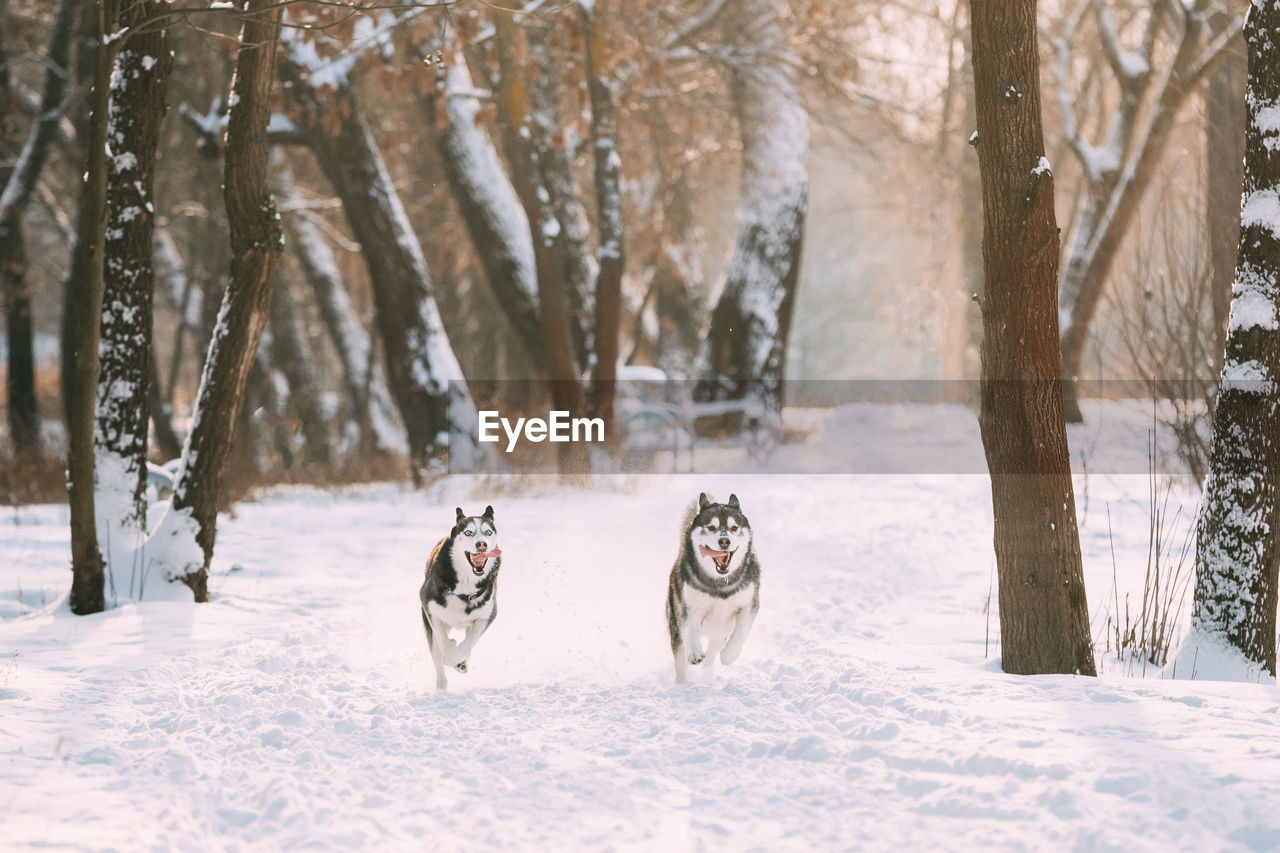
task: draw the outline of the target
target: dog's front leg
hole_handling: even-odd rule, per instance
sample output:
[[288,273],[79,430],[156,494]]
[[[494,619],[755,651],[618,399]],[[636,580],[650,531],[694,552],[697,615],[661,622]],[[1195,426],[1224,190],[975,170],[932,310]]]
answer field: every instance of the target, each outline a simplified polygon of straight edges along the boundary
[[448,640],[447,631],[443,625],[438,622],[429,615],[424,613],[424,624],[427,629],[427,636],[430,653],[436,673],[436,688],[442,690],[447,689],[447,681],[444,670],[444,653],[443,644]]
[[754,621],[758,608],[751,606],[738,612],[735,625],[720,655],[721,662],[726,665],[732,664],[740,655],[745,645],[746,640]]
[[703,614],[690,611],[686,615],[681,632],[685,649],[687,650],[687,659],[690,664],[697,665],[704,661],[705,656],[701,631],[701,620]]
[[677,644],[673,650],[675,671],[677,684],[686,684],[688,679],[688,664],[686,648],[684,642],[682,641]]
[[465,673],[470,653],[480,638],[485,632],[492,620],[488,620],[477,620],[468,627],[465,637],[458,645],[447,652],[444,658],[445,665],[452,666]]

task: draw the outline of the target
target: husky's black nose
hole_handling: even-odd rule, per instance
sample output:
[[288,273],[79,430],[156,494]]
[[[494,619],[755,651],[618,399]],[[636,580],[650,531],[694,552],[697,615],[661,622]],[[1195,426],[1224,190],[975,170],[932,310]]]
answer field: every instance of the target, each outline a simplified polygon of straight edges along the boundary
[[727,537],[721,537],[718,541],[721,550],[727,550],[731,544],[731,540]]
[[475,550],[480,553],[487,551],[487,542],[480,541],[475,543]]

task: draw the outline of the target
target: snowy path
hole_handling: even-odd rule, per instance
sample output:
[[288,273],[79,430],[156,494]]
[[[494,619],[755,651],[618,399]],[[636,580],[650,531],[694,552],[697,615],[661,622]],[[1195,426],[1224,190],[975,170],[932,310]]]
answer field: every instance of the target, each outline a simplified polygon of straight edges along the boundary
[[[514,499],[457,479],[427,494],[384,488],[341,494],[282,490],[224,520],[210,606],[152,603],[82,619],[46,610],[0,621],[0,808],[5,846],[148,849],[317,847],[450,850],[516,846],[656,849],[950,848],[996,845],[1013,849],[1276,849],[1280,836],[1280,690],[1273,686],[1124,678],[1008,677],[998,671],[994,615],[991,658],[982,655],[991,564],[989,493],[982,477],[761,477],[621,479],[591,492],[548,490]],[[700,490],[738,493],[753,524],[764,570],[763,609],[743,658],[708,684],[674,687],[661,611],[682,505]],[[449,694],[432,690],[415,596],[426,552],[451,521],[455,503],[474,511],[495,504],[505,555],[497,622],[476,649],[469,675],[452,674]],[[9,616],[64,591],[65,510],[45,507],[0,515],[0,614]],[[1083,539],[1090,599],[1096,611],[1111,587],[1110,547],[1101,505],[1109,501],[1124,594],[1146,562],[1145,481],[1128,500],[1116,486],[1095,481]]]

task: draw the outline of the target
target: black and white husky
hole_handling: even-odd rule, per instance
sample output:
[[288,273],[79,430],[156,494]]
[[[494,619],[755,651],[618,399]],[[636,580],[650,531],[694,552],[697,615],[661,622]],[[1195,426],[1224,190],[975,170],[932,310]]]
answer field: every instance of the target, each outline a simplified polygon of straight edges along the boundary
[[[496,618],[496,583],[501,563],[501,550],[498,546],[493,507],[488,505],[481,516],[466,516],[460,506],[456,511],[456,521],[448,537],[437,542],[427,562],[425,579],[420,589],[422,619],[431,656],[436,672],[436,686],[440,689],[448,688],[444,667],[451,666],[461,672],[466,672],[469,657],[479,639]],[[465,632],[463,639],[456,643],[448,634],[454,628]]]
[[686,683],[689,664],[697,665],[719,654],[722,664],[731,664],[741,653],[759,607],[760,568],[752,546],[751,527],[741,509],[737,496],[731,494],[727,504],[712,503],[704,492],[699,497],[696,510],[692,507],[682,535],[681,548],[669,580],[666,610],[677,683]]

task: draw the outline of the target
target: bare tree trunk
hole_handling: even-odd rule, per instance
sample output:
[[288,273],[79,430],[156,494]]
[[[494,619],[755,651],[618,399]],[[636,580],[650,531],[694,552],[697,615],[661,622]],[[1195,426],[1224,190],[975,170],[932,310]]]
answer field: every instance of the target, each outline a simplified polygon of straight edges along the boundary
[[[75,227],[75,240],[71,247],[69,265],[63,291],[60,337],[60,384],[65,426],[70,435],[73,417],[71,412],[75,390],[77,333],[81,326],[80,312],[89,295],[87,290],[92,247],[94,243],[93,233],[101,224],[93,220],[87,193],[80,200]],[[91,89],[96,71],[99,36],[99,5],[91,0],[80,0],[75,39],[76,50],[73,64],[76,84]],[[88,109],[75,109],[71,115],[77,145],[87,160],[91,133]]]
[[[157,382],[157,394],[166,401],[166,405],[171,407],[181,365],[185,339],[188,333],[200,336],[203,305],[203,296],[186,272],[184,263],[168,229],[157,224],[155,231],[155,245],[153,251],[155,271],[167,290],[171,301],[178,311],[178,320],[174,333],[173,349],[165,382],[161,389]],[[168,458],[173,458],[180,454],[181,446]],[[158,368],[155,375],[159,376]]]
[[1057,316],[1058,235],[1053,203],[1053,177],[1043,153],[1035,0],[971,0],[971,11],[979,161],[983,193],[985,286],[983,301],[982,398],[980,427],[992,483],[1003,669],[1009,673],[1094,673],[1060,382]]
[[432,451],[444,449],[444,437],[451,436],[459,441],[447,449],[457,462],[474,451],[474,404],[446,333],[433,295],[425,258],[372,135],[346,82],[320,95],[301,66],[288,56],[280,68],[290,99],[290,115],[343,203],[348,222],[362,248],[373,288],[377,322],[382,335],[389,384],[406,426],[416,475]]
[[455,200],[463,216],[474,249],[499,304],[531,362],[540,370],[546,360],[537,303],[538,296],[534,252],[527,218],[485,129],[477,123],[480,105],[462,52],[453,50],[444,69],[436,68],[435,86],[422,96],[424,109],[433,120],[440,157]]
[[[980,306],[983,294],[984,276],[982,249],[983,224],[981,214],[982,192],[979,168],[967,149],[958,165],[961,212],[961,243],[964,296],[967,301],[966,319],[965,374],[968,379],[980,373],[980,355],[983,333],[983,326]],[[973,83],[971,36],[967,32],[964,41],[966,55],[963,63],[962,82],[964,89],[964,135],[971,138],[976,129],[976,93]],[[970,398],[975,405],[978,400]]]
[[[573,329],[575,321],[570,304],[571,290],[563,274],[561,241],[564,232],[556,216],[540,162],[550,154],[539,144],[547,142],[532,118],[533,101],[526,82],[530,75],[527,35],[510,15],[498,13],[495,21],[499,61],[499,86],[496,95],[513,185],[525,211],[533,241],[542,333],[545,346],[548,387],[554,408],[576,413],[585,411],[585,402],[578,376]],[[561,473],[574,474],[589,472],[589,458],[584,445],[570,442],[558,445]]]
[[[661,227],[651,264],[654,270],[651,285],[657,327],[654,362],[670,378],[684,379],[694,374],[702,330],[702,310],[695,292],[702,287],[702,271],[698,258],[698,227],[692,204],[694,192],[682,150],[662,151],[663,141],[674,139],[675,133],[659,109],[650,107],[647,112],[659,188],[655,203],[661,210]],[[642,321],[638,314],[637,325]]]
[[[1119,71],[1122,99],[1105,149],[1091,149],[1080,138],[1073,112],[1067,118],[1068,139],[1084,165],[1088,187],[1081,201],[1082,215],[1077,217],[1061,283],[1064,311],[1069,317],[1061,338],[1063,376],[1067,381],[1064,404],[1068,422],[1081,422],[1076,381],[1081,373],[1090,329],[1117,254],[1153,180],[1181,108],[1199,80],[1223,57],[1225,31],[1213,34],[1204,15],[1207,0],[1196,0],[1173,21],[1178,38],[1174,53],[1157,75],[1154,65],[1157,61],[1156,38],[1168,13],[1167,4],[1153,0],[1141,55],[1129,58],[1139,69],[1135,72]],[[1108,57],[1120,52],[1108,17],[1101,29]],[[1155,87],[1151,106],[1142,114],[1147,92]],[[1096,165],[1101,160],[1110,160],[1104,169]],[[1126,62],[1112,61],[1115,66],[1124,67]],[[1062,99],[1068,110],[1072,109],[1068,99]]]
[[149,380],[147,389],[149,410],[156,440],[156,447],[162,460],[170,460],[180,457],[182,450],[182,442],[173,426],[171,410],[168,401],[164,398],[159,376],[158,363],[153,339],[151,353],[148,366]]
[[23,233],[23,217],[57,133],[67,86],[70,48],[75,28],[76,0],[61,0],[56,13],[45,58],[46,68],[39,112],[21,152],[0,193],[0,285],[3,289],[5,322],[8,333],[8,360],[7,383],[9,429],[15,452],[19,456],[38,454],[40,450],[40,428],[35,386],[34,336],[31,309],[31,290],[25,279],[25,251]]
[[304,439],[304,460],[309,463],[328,463],[331,452],[327,425],[316,379],[312,368],[313,360],[298,315],[299,310],[291,292],[288,279],[281,275],[272,292],[270,323],[271,334],[270,347],[271,361],[284,377],[288,388],[290,405],[298,419]]
[[603,418],[606,425],[606,445],[615,449],[619,434],[614,416],[614,408],[622,303],[622,280],[625,267],[621,162],[618,150],[618,119],[614,91],[614,80],[607,69],[610,53],[608,30],[612,23],[613,4],[605,0],[581,5],[584,20],[586,48],[586,69],[591,108],[591,135],[600,240],[595,295],[595,356],[588,399],[588,411],[593,416]]
[[105,0],[98,7],[97,41],[88,133],[88,161],[80,236],[86,265],[74,315],[71,352],[74,362],[67,412],[69,440],[68,483],[73,580],[69,598],[70,609],[77,614],[99,613],[104,607],[104,565],[97,540],[94,492],[94,422],[96,389],[99,371],[98,348],[103,292],[102,280],[107,196],[107,154],[111,74],[118,43],[109,43],[106,36],[115,30],[119,15],[118,0]]
[[1280,408],[1276,403],[1280,368],[1280,126],[1275,117],[1280,108],[1280,0],[1255,0],[1246,23],[1249,121],[1246,133],[1241,228],[1226,352],[1215,418],[1210,470],[1198,522],[1193,627],[1197,632],[1226,642],[1248,661],[1276,675],[1277,568],[1280,563]]
[[75,240],[71,247],[67,274],[64,284],[60,337],[60,388],[63,406],[64,422],[69,435],[76,386],[75,371],[77,362],[78,340],[77,335],[82,323],[81,312],[87,296],[86,288],[91,260],[90,253],[93,242],[94,225],[87,195],[82,197],[78,208],[75,226]]
[[381,370],[374,361],[372,343],[352,304],[332,253],[319,230],[303,213],[293,213],[285,218],[289,240],[309,285],[315,294],[317,306],[337,352],[355,421],[361,424],[362,444],[367,442],[376,453],[406,453],[408,448],[395,426],[393,404]]
[[215,544],[218,501],[224,483],[223,473],[258,345],[267,321],[282,239],[278,215],[267,185],[268,123],[282,8],[271,0],[247,0],[232,88],[225,151],[224,189],[232,255],[230,280],[224,295],[203,372],[192,428],[189,433],[171,506],[148,544],[149,554],[159,567],[165,580],[186,582],[198,603],[208,600],[207,578]]
[[[108,222],[105,234],[98,401],[95,435],[95,499],[99,541],[104,544],[107,570],[118,580],[126,576],[146,532],[146,482],[152,346],[153,250],[154,234],[153,169],[165,105],[165,93],[171,58],[166,29],[156,28],[134,35],[116,54],[108,126],[111,154],[106,190]],[[161,11],[167,4],[145,0],[131,4],[121,17],[120,26],[133,26]]]
[[0,274],[8,351],[6,385],[9,433],[15,458],[27,460],[41,451],[40,424],[35,386],[34,333],[31,302],[31,290],[25,276],[26,256],[22,219],[14,219],[6,229],[0,241],[6,243]]
[[1206,118],[1206,220],[1210,266],[1210,300],[1213,322],[1213,334],[1210,352],[1215,359],[1225,352],[1228,320],[1240,230],[1240,189],[1242,185],[1245,153],[1245,130],[1248,118],[1245,100],[1248,72],[1243,36],[1234,40],[1220,67],[1206,81],[1204,91]]
[[730,25],[731,63],[730,87],[742,137],[743,181],[739,234],[700,357],[700,374],[694,397],[700,401],[756,400],[767,417],[780,418],[790,323],[798,279],[808,194],[808,129],[783,16],[785,8],[778,0],[745,0],[736,5]]

